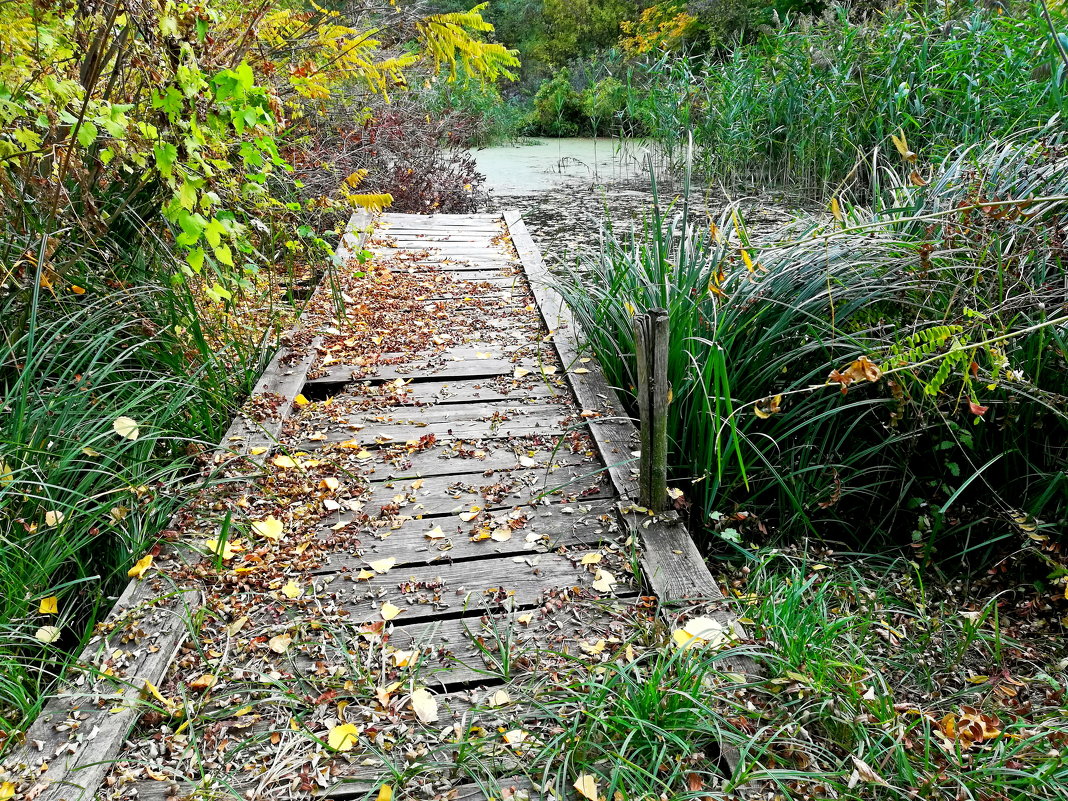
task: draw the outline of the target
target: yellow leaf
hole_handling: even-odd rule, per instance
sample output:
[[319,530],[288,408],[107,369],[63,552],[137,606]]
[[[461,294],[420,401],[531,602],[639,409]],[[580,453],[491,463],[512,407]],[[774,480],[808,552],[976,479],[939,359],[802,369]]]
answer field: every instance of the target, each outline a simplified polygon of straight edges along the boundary
[[14,479],[12,468],[8,464],[6,461],[0,460],[0,484],[10,484]]
[[239,541],[231,541],[221,542],[216,539],[206,540],[205,545],[209,551],[219,556],[224,560],[228,560],[233,558],[237,552],[244,550],[244,546]]
[[74,293],[78,295],[82,295],[86,293],[86,289],[80,286],[76,285],[71,285],[70,290]]
[[287,455],[281,454],[277,454],[271,461],[274,466],[284,469],[289,469],[297,467],[297,463],[294,459]]
[[413,691],[410,700],[411,707],[415,712],[417,717],[422,723],[427,724],[438,721],[438,706],[432,694],[424,688],[420,688]]
[[304,591],[302,587],[296,583],[295,579],[290,579],[282,588],[282,592],[287,598],[294,599],[302,595]]
[[283,522],[272,515],[263,520],[253,522],[252,527],[253,531],[262,536],[273,541],[277,541],[282,538],[284,530],[284,526]]
[[525,626],[530,624],[533,619],[533,613],[526,613],[520,615],[516,618],[518,623]]
[[531,372],[530,370],[522,367],[516,367],[514,371],[514,378],[517,379],[521,378],[527,375]]
[[250,448],[249,454],[253,456],[261,455],[267,452],[268,448],[260,446]]
[[580,560],[580,564],[587,565],[595,564],[601,561],[602,557],[602,554],[598,552],[592,552],[583,556]]
[[287,632],[271,637],[268,643],[269,647],[274,653],[282,654],[287,651],[292,642],[292,636]]
[[362,449],[354,456],[358,460],[367,460],[372,458],[373,454],[370,450]]
[[304,406],[309,404],[311,402],[302,394],[297,394],[294,399],[294,404],[297,406]]
[[376,801],[392,801],[393,795],[393,790],[391,785],[385,784],[380,789]]
[[830,210],[833,216],[837,221],[842,222],[844,221],[844,216],[842,212],[837,198],[832,197],[830,204]]
[[113,421],[113,430],[120,436],[132,441],[138,439],[139,435],[139,427],[137,422],[130,417],[120,416]]
[[389,571],[395,565],[397,561],[395,557],[389,557],[384,559],[373,561],[368,561],[367,564],[377,573],[383,574]]
[[583,773],[577,778],[573,785],[579,794],[590,801],[598,801],[597,778],[591,774]]
[[51,596],[41,599],[39,607],[39,614],[50,615],[54,615],[58,613],[58,596]]
[[597,569],[592,587],[599,592],[611,592],[616,582],[615,577],[609,572],[602,569]]
[[331,728],[328,734],[328,744],[330,748],[336,751],[344,752],[352,750],[358,742],[359,729],[355,724],[349,723],[342,723]]
[[395,618],[404,611],[402,609],[396,606],[389,601],[385,601],[380,608],[380,612],[381,616],[385,621],[389,621]]
[[446,536],[439,524],[433,528],[424,535],[428,539],[440,539]]
[[153,565],[153,554],[147,554],[135,563],[128,571],[128,577],[132,578],[141,579],[146,571]]
[[6,781],[0,784],[0,801],[9,801],[9,799],[13,799],[15,794],[15,786],[13,782]]
[[900,136],[891,133],[891,139],[896,149],[903,158],[907,158],[910,151],[909,150],[903,130],[899,128],[899,132]]
[[247,615],[241,617],[226,627],[227,633],[232,637],[237,635],[249,620]]
[[356,575],[356,579],[361,581],[370,579],[374,577],[375,573],[371,570],[361,569],[361,571]]
[[334,491],[338,489],[340,485],[339,480],[335,477],[325,477],[320,482],[320,487],[327,490]]
[[52,643],[59,639],[61,635],[61,632],[59,628],[55,626],[43,626],[38,629],[35,634],[36,639],[43,643],[48,644]]
[[187,685],[191,690],[202,692],[212,688],[217,682],[217,677],[210,673],[205,673],[189,682]]
[[479,506],[476,505],[471,507],[470,511],[459,514],[460,519],[465,522],[470,522],[478,516],[483,509]]
[[524,730],[516,729],[505,732],[502,736],[503,741],[510,745],[516,745],[524,742],[527,738],[528,734]]
[[55,527],[62,523],[65,518],[65,514],[61,511],[54,510],[46,511],[45,518],[45,525],[49,527]]

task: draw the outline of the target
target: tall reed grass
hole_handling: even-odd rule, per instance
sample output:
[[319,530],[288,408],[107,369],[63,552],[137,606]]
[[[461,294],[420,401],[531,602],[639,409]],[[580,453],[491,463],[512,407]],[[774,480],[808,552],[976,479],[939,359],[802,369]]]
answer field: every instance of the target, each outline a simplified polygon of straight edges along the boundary
[[[638,69],[631,81],[627,112],[638,127],[681,155],[687,130],[694,132],[703,174],[725,185],[779,182],[823,196],[844,181],[867,190],[872,159],[889,146],[889,136],[903,130],[915,150],[938,161],[959,145],[1005,137],[1024,128],[1045,124],[1068,109],[1068,66],[1051,35],[1039,3],[1016,3],[1008,14],[978,2],[927,15],[909,4],[859,18],[846,6],[831,6],[820,18],[801,17],[760,35],[753,43],[736,46],[725,59],[668,54]],[[1063,43],[1068,43],[1068,20],[1055,8],[1051,17]]]
[[[1068,445],[1068,381],[1064,229],[1068,207],[1068,152],[1063,134],[1046,130],[982,147],[966,148],[944,161],[928,186],[913,186],[906,177],[912,166],[876,165],[885,186],[874,209],[855,207],[838,216],[806,217],[768,240],[752,241],[736,207],[715,221],[697,221],[684,204],[665,210],[657,204],[640,232],[606,231],[600,256],[578,264],[561,279],[561,288],[613,383],[629,392],[635,381],[631,320],[635,311],[657,306],[669,309],[672,341],[668,370],[674,397],[669,409],[675,480],[693,497],[710,528],[730,539],[776,532],[792,538],[806,533],[842,538],[862,547],[888,541],[914,544],[924,556],[963,557],[1014,534],[1023,514],[1040,520],[1050,532],[1063,529],[1068,516],[1065,470]],[[827,384],[832,370],[842,370],[863,355],[890,374],[874,383]],[[998,206],[976,206],[992,200],[1013,202]]]

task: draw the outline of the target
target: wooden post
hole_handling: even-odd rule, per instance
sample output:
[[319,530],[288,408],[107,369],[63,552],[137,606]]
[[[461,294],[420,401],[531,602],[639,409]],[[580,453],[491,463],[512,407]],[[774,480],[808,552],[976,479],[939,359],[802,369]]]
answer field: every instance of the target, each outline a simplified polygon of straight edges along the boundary
[[669,344],[669,313],[663,309],[653,309],[645,313],[636,315],[634,321],[634,330],[637,361],[637,393],[640,418],[640,434],[641,452],[639,478],[639,503],[655,513],[663,511],[667,495],[667,422],[668,388],[667,367]]

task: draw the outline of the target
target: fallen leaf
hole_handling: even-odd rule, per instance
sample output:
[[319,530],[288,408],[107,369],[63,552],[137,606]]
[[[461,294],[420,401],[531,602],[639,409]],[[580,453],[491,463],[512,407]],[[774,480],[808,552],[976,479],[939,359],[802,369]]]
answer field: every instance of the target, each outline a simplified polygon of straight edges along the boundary
[[138,439],[139,435],[139,426],[137,422],[130,417],[120,416],[113,421],[113,430],[120,436],[132,441]]
[[476,505],[471,507],[469,511],[459,515],[460,519],[465,522],[470,522],[478,516],[482,510],[482,507]]
[[334,477],[325,477],[320,482],[320,488],[332,491],[338,490],[340,483],[338,479]]
[[498,707],[505,706],[512,703],[512,698],[506,690],[501,689],[494,692],[489,700],[489,705],[492,707]]
[[227,633],[232,637],[237,635],[249,620],[247,615],[241,617],[226,627]]
[[6,461],[0,460],[0,484],[10,484],[14,479],[13,471],[9,464]]
[[297,394],[294,399],[294,404],[297,406],[304,406],[309,404],[311,402],[302,394]]
[[383,574],[386,573],[393,568],[397,561],[395,557],[390,557],[379,560],[373,561],[368,561],[367,564],[377,573]]
[[438,719],[438,705],[432,694],[424,688],[420,688],[413,691],[411,695],[410,702],[412,708],[415,712],[418,719],[425,724],[436,722]]
[[16,788],[14,782],[6,781],[0,784],[0,801],[8,801],[14,798]]
[[50,596],[40,600],[39,610],[39,614],[50,615],[54,615],[58,613],[58,596]]
[[579,794],[590,801],[598,801],[597,778],[591,774],[584,773],[579,775],[573,785]]
[[516,367],[514,371],[514,378],[518,379],[530,374],[531,370],[521,367]]
[[708,645],[714,648],[718,648],[730,643],[730,630],[726,625],[714,619],[706,617],[692,618],[682,629],[675,630],[672,635],[673,641],[679,646],[683,648]]
[[266,538],[273,541],[277,541],[282,538],[284,530],[284,526],[283,522],[273,516],[266,517],[266,519],[252,522],[252,527],[253,531]]
[[250,449],[249,451],[250,455],[255,456],[261,455],[267,452],[268,448],[260,446],[258,446]]
[[389,621],[395,618],[404,611],[404,610],[388,601],[385,601],[380,608],[380,612],[381,616],[385,621]]
[[335,751],[344,752],[352,750],[358,742],[359,729],[355,724],[349,723],[343,723],[332,727],[328,733],[328,746]]
[[212,553],[219,556],[224,560],[232,559],[238,552],[244,550],[244,546],[238,541],[229,541],[222,542],[216,539],[212,539],[205,541],[205,547]]
[[278,454],[270,461],[273,465],[282,469],[291,469],[297,467],[297,462],[290,456],[283,454]]
[[602,558],[602,554],[599,552],[592,552],[583,556],[580,560],[580,564],[585,565],[589,565],[599,563]]
[[599,592],[611,592],[616,582],[614,575],[606,570],[597,569],[592,587]]
[[202,692],[207,690],[214,686],[217,682],[217,677],[210,673],[205,673],[189,682],[187,686],[192,690]]
[[510,745],[515,745],[523,742],[527,739],[528,733],[520,729],[515,729],[505,732],[502,736],[503,741]]
[[427,539],[431,539],[431,540],[444,538],[446,536],[439,524],[429,531],[424,535]]
[[391,785],[386,784],[381,787],[375,801],[392,801],[393,795],[393,789]]
[[59,628],[55,626],[43,626],[38,629],[35,634],[35,638],[41,642],[47,644],[53,643],[60,638],[61,632]]
[[153,554],[147,554],[135,563],[128,571],[128,577],[131,578],[141,579],[146,571],[153,566]]
[[512,530],[505,525],[494,530],[490,535],[493,540],[499,542],[504,542],[510,540],[512,536]]
[[65,514],[61,511],[52,510],[45,512],[45,525],[48,527],[55,527],[61,524],[65,518]]
[[516,618],[517,622],[524,626],[528,625],[532,622],[533,618],[533,613],[526,613],[520,615]]
[[299,597],[303,594],[304,590],[294,579],[290,579],[282,588],[282,592],[287,598],[294,599]]
[[287,632],[271,637],[268,643],[270,649],[275,653],[282,654],[286,652],[292,643],[292,636]]
[[862,760],[855,756],[851,756],[854,766],[854,770],[848,782],[848,788],[851,789],[860,781],[888,787],[890,785],[880,776],[876,773],[872,767]]

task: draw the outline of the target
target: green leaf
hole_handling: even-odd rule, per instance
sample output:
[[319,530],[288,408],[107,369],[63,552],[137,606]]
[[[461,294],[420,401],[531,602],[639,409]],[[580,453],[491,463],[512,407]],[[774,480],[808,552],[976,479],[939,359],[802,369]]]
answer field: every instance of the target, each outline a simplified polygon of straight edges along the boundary
[[187,257],[187,261],[189,265],[195,273],[200,273],[203,267],[205,252],[203,248],[198,247],[193,250],[188,252]]
[[197,243],[203,234],[208,222],[202,215],[182,210],[178,216],[178,223],[181,228],[183,233],[177,237],[178,244],[184,246],[191,246]]
[[227,232],[225,227],[218,219],[213,219],[208,222],[205,232],[205,238],[209,245],[214,248],[218,248],[221,242],[221,238]]
[[179,203],[181,207],[191,211],[195,208],[197,200],[197,190],[193,183],[187,179],[183,183],[179,191]]
[[177,159],[178,154],[176,146],[170,143],[162,143],[154,146],[154,152],[157,168],[163,177],[170,177],[173,172],[173,166]]
[[231,251],[229,247],[225,245],[221,245],[221,246],[214,248],[214,253],[217,260],[222,264],[233,267],[234,265]]

